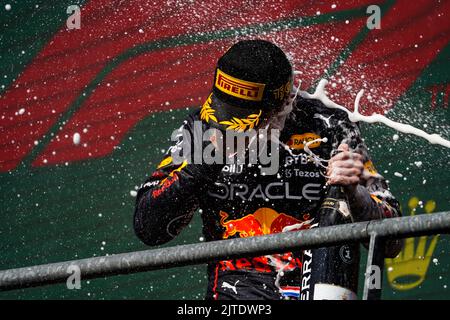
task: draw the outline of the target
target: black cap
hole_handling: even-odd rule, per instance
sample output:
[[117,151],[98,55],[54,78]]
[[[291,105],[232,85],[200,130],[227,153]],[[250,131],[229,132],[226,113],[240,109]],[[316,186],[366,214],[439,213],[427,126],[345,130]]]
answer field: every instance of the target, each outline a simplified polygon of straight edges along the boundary
[[201,109],[201,119],[215,127],[224,130],[230,130],[243,131],[257,127],[261,119],[267,118],[271,114],[280,110],[291,91],[292,85],[292,67],[284,52],[277,46],[270,42],[262,40],[243,40],[233,45],[218,61],[215,74],[212,92]]

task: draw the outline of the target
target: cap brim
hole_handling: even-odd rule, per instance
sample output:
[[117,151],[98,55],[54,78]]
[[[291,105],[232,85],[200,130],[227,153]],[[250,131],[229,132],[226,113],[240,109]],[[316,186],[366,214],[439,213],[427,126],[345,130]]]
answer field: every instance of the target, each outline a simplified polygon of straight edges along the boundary
[[222,130],[226,130],[245,131],[251,129],[256,129],[260,123],[266,115],[262,109],[256,108],[241,107],[228,104],[221,100],[213,93],[211,96],[211,107],[215,110],[214,114],[218,121],[216,122],[212,121],[210,122],[211,126],[215,127]]

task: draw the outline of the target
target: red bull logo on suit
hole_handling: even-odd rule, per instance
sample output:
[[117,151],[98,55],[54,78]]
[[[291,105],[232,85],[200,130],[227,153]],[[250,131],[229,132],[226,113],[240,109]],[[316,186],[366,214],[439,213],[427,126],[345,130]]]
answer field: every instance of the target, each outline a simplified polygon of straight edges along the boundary
[[241,237],[248,237],[283,232],[286,227],[294,227],[288,230],[296,230],[307,229],[309,225],[309,221],[301,221],[291,216],[284,213],[279,213],[270,208],[260,208],[252,214],[245,215],[243,218],[226,220],[229,216],[226,212],[220,211],[221,218],[220,223],[225,229],[222,239],[226,239],[237,234]]
[[[295,231],[309,228],[312,221],[307,213],[302,216],[303,220],[298,219],[284,213],[280,213],[270,208],[260,208],[253,213],[237,219],[228,219],[229,214],[220,210],[220,223],[224,230],[222,238],[227,239],[234,236],[238,236],[242,238],[248,237],[265,235],[282,232]],[[253,269],[260,272],[271,272],[275,270],[270,267],[272,265],[267,256],[249,258],[242,258],[235,260],[225,260],[220,262],[221,270]],[[298,258],[294,258],[291,252],[275,255],[274,256],[279,263],[288,263],[283,268],[284,271],[290,271],[302,266],[301,262]]]

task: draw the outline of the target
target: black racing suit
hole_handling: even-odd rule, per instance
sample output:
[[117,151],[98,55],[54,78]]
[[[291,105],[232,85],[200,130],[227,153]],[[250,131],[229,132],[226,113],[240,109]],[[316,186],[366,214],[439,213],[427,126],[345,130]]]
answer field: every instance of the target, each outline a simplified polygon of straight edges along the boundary
[[[262,175],[257,165],[195,165],[190,161],[174,164],[171,155],[172,148],[178,148],[185,143],[180,135],[175,146],[170,149],[157,169],[143,184],[137,194],[134,226],[137,236],[145,243],[152,246],[162,244],[171,240],[189,223],[196,210],[200,208],[205,241],[254,236],[308,228],[314,221],[324,193],[325,178],[323,168],[309,160],[304,150],[303,141],[325,136],[329,141],[310,145],[310,150],[323,159],[329,159],[332,151],[342,143],[347,143],[350,147],[363,155],[365,168],[362,180],[355,194],[349,196],[350,206],[357,221],[401,216],[398,203],[389,191],[385,180],[375,169],[370,159],[367,149],[360,136],[360,131],[357,125],[349,121],[346,113],[340,110],[326,108],[320,101],[298,98],[280,134],[280,141],[291,148],[279,148],[279,172],[274,175]],[[281,254],[251,258],[243,258],[223,261],[208,264],[208,280],[207,299],[279,299],[287,297],[297,298],[300,288],[302,256],[298,251]],[[181,128],[192,132],[194,121],[200,121],[199,110],[189,115]],[[399,252],[402,243],[392,240],[387,247],[386,254],[392,257]],[[209,128],[207,124],[202,123],[204,131]],[[185,154],[186,160],[191,155]]]

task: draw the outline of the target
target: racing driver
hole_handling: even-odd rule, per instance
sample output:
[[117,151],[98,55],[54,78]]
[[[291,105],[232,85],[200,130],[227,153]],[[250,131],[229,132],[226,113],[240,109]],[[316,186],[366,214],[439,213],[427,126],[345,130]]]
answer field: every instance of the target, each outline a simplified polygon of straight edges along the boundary
[[[318,100],[304,98],[293,93],[294,74],[292,66],[285,53],[273,43],[262,40],[243,40],[233,45],[217,62],[212,90],[202,107],[192,113],[186,118],[179,131],[196,135],[195,130],[216,132],[201,147],[213,146],[214,151],[220,149],[218,137],[232,132],[238,134],[262,128],[279,129],[278,148],[272,148],[270,154],[276,154],[277,171],[266,174],[261,171],[260,157],[252,164],[247,155],[242,163],[227,161],[237,155],[225,152],[225,160],[207,163],[193,160],[194,139],[187,139],[188,135],[179,133],[176,142],[169,150],[155,171],[141,186],[137,195],[134,219],[134,228],[137,235],[145,244],[152,246],[164,244],[175,237],[188,225],[198,208],[203,222],[203,232],[206,241],[255,236],[308,228],[315,220],[327,184],[338,184],[344,186],[354,221],[390,218],[400,216],[399,204],[389,190],[385,179],[376,171],[361,136],[358,125],[350,121],[345,111],[328,108]],[[267,256],[242,258],[209,263],[206,299],[273,299],[298,298],[300,293],[302,257],[301,252],[289,252]],[[386,256],[395,257],[401,249],[401,241],[391,240],[386,245]],[[249,151],[245,147],[237,150],[237,154],[244,154]],[[181,159],[175,160],[175,153],[182,149]],[[321,166],[316,159],[321,159]],[[312,152],[316,160],[311,158]]]

